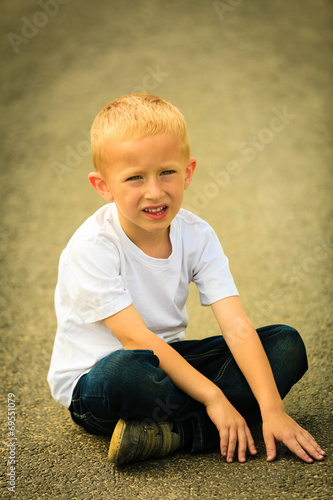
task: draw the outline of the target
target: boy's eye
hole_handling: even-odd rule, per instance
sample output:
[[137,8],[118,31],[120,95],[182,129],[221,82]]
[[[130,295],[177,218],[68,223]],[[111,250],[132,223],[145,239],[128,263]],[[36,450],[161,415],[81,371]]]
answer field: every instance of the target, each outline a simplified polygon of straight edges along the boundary
[[141,179],[141,176],[137,175],[135,176],[133,176],[127,179],[127,181],[135,181]]
[[161,175],[170,175],[174,173],[174,171],[172,170],[166,170],[162,172]]

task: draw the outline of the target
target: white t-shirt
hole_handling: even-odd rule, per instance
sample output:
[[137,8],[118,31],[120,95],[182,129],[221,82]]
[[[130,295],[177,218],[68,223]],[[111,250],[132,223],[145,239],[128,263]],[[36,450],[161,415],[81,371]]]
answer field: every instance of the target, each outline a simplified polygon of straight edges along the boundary
[[125,234],[120,225],[116,205],[112,203],[104,206],[85,221],[72,237],[60,258],[58,281],[55,294],[55,305],[58,324],[48,377],[48,381],[53,397],[64,406],[69,407],[73,390],[79,378],[86,373],[100,360],[116,350],[124,348],[102,320],[133,304],[148,328],[168,343],[184,339],[188,320],[185,304],[188,294],[189,283],[193,281],[197,285],[202,305],[209,305],[218,300],[238,293],[229,269],[228,261],[213,229],[205,221],[182,208],[171,224],[170,233],[172,252],[168,259],[157,259],[144,254]]

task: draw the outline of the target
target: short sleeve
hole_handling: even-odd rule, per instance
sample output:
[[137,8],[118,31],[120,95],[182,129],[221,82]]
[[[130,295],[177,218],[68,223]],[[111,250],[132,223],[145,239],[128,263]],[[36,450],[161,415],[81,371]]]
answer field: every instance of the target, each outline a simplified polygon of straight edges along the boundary
[[64,301],[69,299],[71,308],[84,323],[90,323],[102,320],[118,312],[131,304],[132,299],[124,284],[121,274],[121,256],[115,243],[106,238],[96,237],[83,237],[76,239],[66,253],[62,255],[60,261],[58,286]]
[[193,270],[193,281],[197,286],[199,293],[201,305],[206,306],[210,305],[218,300],[231,296],[239,295],[229,268],[229,262],[213,229],[207,223],[206,227],[201,227],[200,245],[198,249],[196,265]]

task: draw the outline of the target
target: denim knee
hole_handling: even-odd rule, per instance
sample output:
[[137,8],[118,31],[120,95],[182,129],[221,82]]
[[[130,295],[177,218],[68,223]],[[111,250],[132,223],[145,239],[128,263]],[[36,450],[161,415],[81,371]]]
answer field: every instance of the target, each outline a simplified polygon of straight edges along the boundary
[[[94,433],[109,433],[111,428],[119,418],[141,418],[146,415],[145,410],[145,398],[151,398],[151,393],[148,382],[150,373],[160,373],[165,376],[164,372],[158,369],[159,359],[151,350],[119,350],[102,359],[86,374],[82,376],[74,390],[70,410],[74,421]],[[137,415],[133,414],[137,410]]]
[[282,398],[286,395],[294,384],[299,381],[306,371],[308,367],[306,351],[304,343],[298,331],[291,327],[284,325],[275,325],[276,332],[266,344],[267,352],[271,365],[278,389]]
[[303,341],[298,331],[292,327],[285,325],[281,325],[280,342],[280,348],[284,358],[287,365],[288,361],[292,367],[293,366],[294,370],[304,374],[308,368],[306,349]]
[[94,387],[94,391],[96,391],[96,386],[100,387],[102,391],[100,395],[114,392],[117,387],[125,386],[139,380],[146,370],[149,366],[153,366],[157,367],[159,364],[159,360],[151,350],[119,350],[111,354],[98,362],[96,366],[88,373],[86,384],[92,384]]

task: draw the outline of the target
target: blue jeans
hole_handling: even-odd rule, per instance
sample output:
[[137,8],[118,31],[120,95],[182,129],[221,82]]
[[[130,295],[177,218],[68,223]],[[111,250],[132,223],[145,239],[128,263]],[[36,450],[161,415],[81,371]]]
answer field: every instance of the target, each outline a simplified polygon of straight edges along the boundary
[[[111,435],[119,418],[151,422],[172,421],[179,427],[191,432],[191,451],[196,452],[218,446],[219,438],[217,430],[208,417],[204,405],[196,401],[176,387],[164,371],[159,368],[159,358],[150,350],[119,350],[102,359],[86,374],[80,378],[73,392],[70,410],[73,420],[89,432],[95,434]],[[238,367],[225,341],[221,335],[199,340],[188,340],[175,342],[170,345],[194,367],[218,386],[228,399],[246,420],[249,426],[253,425],[261,421],[259,406],[244,376]],[[304,344],[298,332],[293,328],[283,325],[274,325],[258,329],[258,333],[270,363],[280,395],[283,399],[291,388],[303,375],[307,369],[307,358]]]

